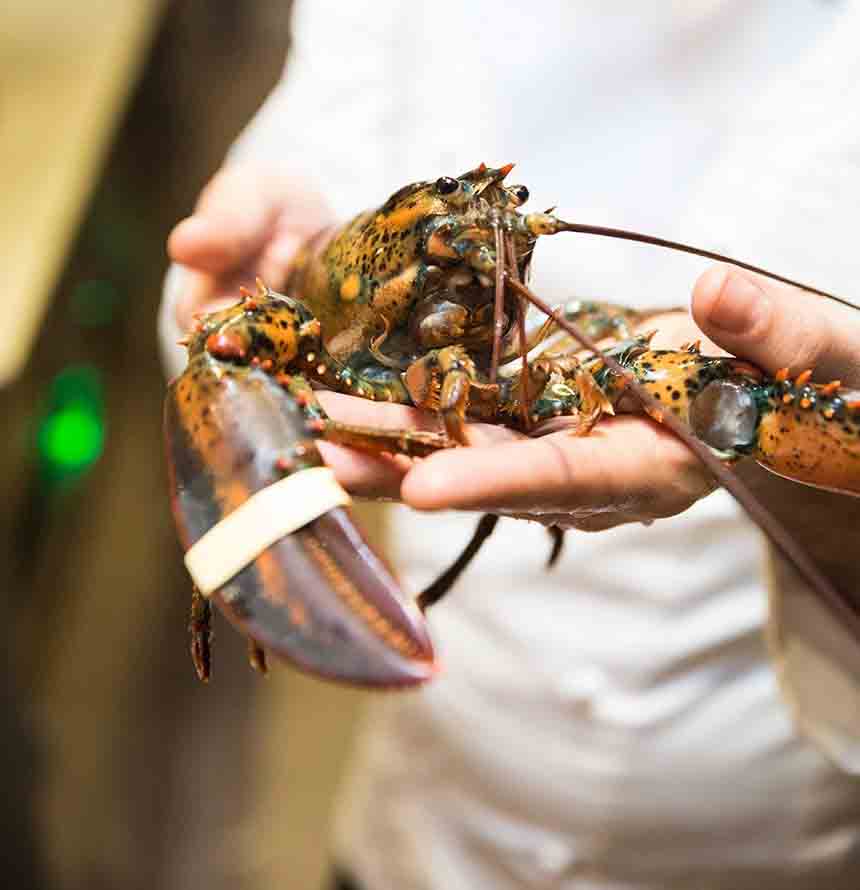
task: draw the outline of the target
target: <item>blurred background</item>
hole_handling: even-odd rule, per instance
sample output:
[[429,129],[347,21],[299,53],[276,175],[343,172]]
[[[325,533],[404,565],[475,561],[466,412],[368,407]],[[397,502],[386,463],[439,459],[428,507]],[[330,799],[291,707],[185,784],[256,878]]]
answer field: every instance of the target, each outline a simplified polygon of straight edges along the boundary
[[157,354],[155,322],[165,265],[164,240],[171,226],[186,213],[235,135],[277,79],[289,42],[288,0],[127,0],[109,5],[84,0],[5,0],[0,17],[0,279],[5,313],[0,332],[0,397],[5,433],[0,439],[4,619],[0,679],[3,733],[2,873],[7,887],[26,888],[315,888],[325,870],[328,808],[362,697],[277,667],[266,681],[247,669],[244,642],[220,621],[216,626],[213,680],[207,688],[196,682],[187,650],[189,587],[169,515],[160,428],[164,381]]

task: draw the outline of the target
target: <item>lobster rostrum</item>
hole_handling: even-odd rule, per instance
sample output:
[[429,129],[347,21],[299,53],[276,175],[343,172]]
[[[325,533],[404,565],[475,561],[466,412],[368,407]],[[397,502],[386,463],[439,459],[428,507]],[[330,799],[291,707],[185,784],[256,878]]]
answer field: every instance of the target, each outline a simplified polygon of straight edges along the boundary
[[[494,170],[483,165],[465,174],[406,186],[379,208],[311,238],[295,258],[282,296],[261,283],[231,308],[200,317],[188,341],[188,367],[168,388],[165,427],[173,510],[195,588],[192,600],[192,654],[200,678],[209,676],[210,598],[249,639],[252,665],[264,668],[266,651],[324,676],[361,685],[402,686],[424,682],[435,673],[433,650],[418,606],[402,592],[391,570],[371,549],[350,517],[348,499],[325,468],[315,444],[320,437],[371,452],[419,456],[467,442],[466,417],[529,431],[545,418],[575,417],[574,432],[585,435],[604,414],[641,409],[679,434],[736,496],[830,604],[860,629],[856,614],[728,473],[722,463],[748,456],[781,475],[823,487],[860,495],[860,394],[844,392],[838,381],[814,384],[808,371],[791,381],[785,371],[772,378],[741,359],[702,356],[696,343],[679,350],[653,350],[636,331],[648,315],[595,302],[574,301],[562,307],[548,307],[524,285],[535,243],[542,235],[568,231],[625,237],[725,260],[767,275],[767,271],[706,251],[649,236],[564,222],[550,213],[521,213],[528,189],[503,184],[512,164]],[[375,429],[338,423],[324,415],[311,384],[375,400],[395,401],[439,412],[444,432]],[[460,560],[417,600],[424,609],[445,593],[496,522],[486,516]],[[535,328],[526,328],[526,299],[549,317]],[[615,342],[602,352],[594,341],[607,338]]]

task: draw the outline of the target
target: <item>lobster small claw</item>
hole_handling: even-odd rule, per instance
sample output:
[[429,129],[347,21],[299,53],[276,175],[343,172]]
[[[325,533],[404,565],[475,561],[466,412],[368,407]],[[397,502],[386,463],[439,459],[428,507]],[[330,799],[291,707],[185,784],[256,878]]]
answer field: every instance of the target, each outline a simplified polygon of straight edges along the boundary
[[[369,686],[410,686],[426,681],[436,673],[433,650],[422,615],[415,604],[406,598],[392,572],[370,547],[352,520],[348,507],[337,505],[337,497],[322,513],[295,530],[257,548],[246,564],[215,577],[210,599],[254,644],[311,672],[348,683]],[[296,480],[308,470],[320,472],[322,461],[314,442],[315,428],[297,399],[262,367],[216,362],[205,352],[193,358],[185,372],[169,388],[165,409],[165,431],[173,512],[184,548],[189,550],[207,536],[219,534],[212,556],[239,548],[241,541],[232,539],[229,523],[254,501],[280,484]],[[252,538],[259,522],[249,525]],[[288,493],[283,504],[290,509]]]

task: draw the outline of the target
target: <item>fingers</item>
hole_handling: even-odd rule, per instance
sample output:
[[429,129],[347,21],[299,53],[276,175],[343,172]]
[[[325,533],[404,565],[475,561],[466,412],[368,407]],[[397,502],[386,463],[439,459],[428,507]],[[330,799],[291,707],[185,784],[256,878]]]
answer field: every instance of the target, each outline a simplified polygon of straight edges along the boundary
[[251,286],[258,275],[275,290],[282,287],[292,256],[305,239],[331,221],[330,211],[318,193],[302,181],[290,179],[263,167],[233,163],[220,171],[203,191],[193,214],[175,227],[168,239],[168,252],[172,261],[186,268],[183,293],[176,305],[176,319],[181,329],[188,330],[196,312],[213,310],[236,301],[240,285]]
[[[327,391],[320,391],[315,394],[328,415],[343,423],[377,427],[384,429],[401,429],[434,432],[444,432],[438,414],[404,405],[372,401],[349,395]],[[501,426],[476,423],[469,423],[468,432],[472,444],[479,445],[509,441],[522,438],[521,434]]]
[[187,330],[192,326],[194,314],[200,311],[212,311],[236,301],[239,285],[253,283],[253,269],[274,229],[281,196],[269,180],[258,171],[240,166],[230,166],[222,169],[202,192],[194,213],[176,225],[168,237],[167,248],[171,261],[184,266],[183,289],[175,306],[176,320],[181,330]]
[[[340,482],[355,496],[379,499],[399,499],[402,479],[415,463],[405,456],[371,455],[320,440],[318,446],[326,462],[335,472]],[[387,403],[376,403],[352,396],[321,390],[317,396],[327,414],[339,422],[385,429],[422,430],[432,432],[440,431],[440,422],[437,415],[406,406]],[[484,445],[494,442],[504,442],[519,438],[519,434],[501,427],[470,423],[469,431],[473,442]]]
[[221,170],[202,192],[194,213],[176,226],[168,237],[168,252],[171,259],[196,271],[213,276],[224,276],[248,261],[261,250],[272,232],[281,197],[270,181],[257,170],[241,166],[228,166]]
[[597,528],[628,521],[645,521],[678,513],[713,489],[713,481],[683,445],[673,435],[642,418],[618,417],[604,421],[588,437],[576,437],[564,432],[543,437],[436,453],[415,465],[406,476],[400,493],[404,502],[418,509],[461,509],[526,513],[534,517],[566,515],[570,525],[584,524]]
[[348,424],[371,426],[387,429],[413,429],[429,431],[439,431],[439,419],[434,414],[403,405],[374,402],[364,398],[326,391],[321,391],[315,394],[324,410],[335,420]]
[[788,366],[793,376],[808,368],[817,369],[816,378],[838,378],[850,384],[860,383],[860,312],[808,292],[730,266],[720,265],[712,268],[702,275],[695,286],[692,301],[692,315],[705,334],[729,352],[752,361],[771,373]]
[[334,472],[339,482],[355,497],[391,500],[398,499],[402,480],[408,468],[408,461],[400,461],[384,455],[370,455],[345,447],[319,440],[317,445],[325,462]]

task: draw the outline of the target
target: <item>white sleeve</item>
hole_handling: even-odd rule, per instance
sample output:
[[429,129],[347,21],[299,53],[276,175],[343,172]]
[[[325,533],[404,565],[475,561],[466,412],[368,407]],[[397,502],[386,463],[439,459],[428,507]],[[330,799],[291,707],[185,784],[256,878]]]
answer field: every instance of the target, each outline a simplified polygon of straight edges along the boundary
[[342,208],[337,194],[331,194],[330,182],[359,181],[378,169],[380,153],[388,151],[381,136],[387,132],[402,103],[398,72],[405,26],[409,16],[409,5],[395,0],[306,0],[295,4],[292,33],[293,40],[284,76],[235,144],[228,157],[255,160],[305,178],[319,188],[339,215],[355,210],[354,198]]
[[857,50],[857,37],[860,32],[860,3],[848,3],[810,53],[798,59],[793,69],[763,92],[750,83],[751,102],[737,109],[729,149],[706,174],[681,228],[687,241],[702,244],[849,298],[860,298],[860,253],[857,249],[856,209],[860,204],[860,54]]

